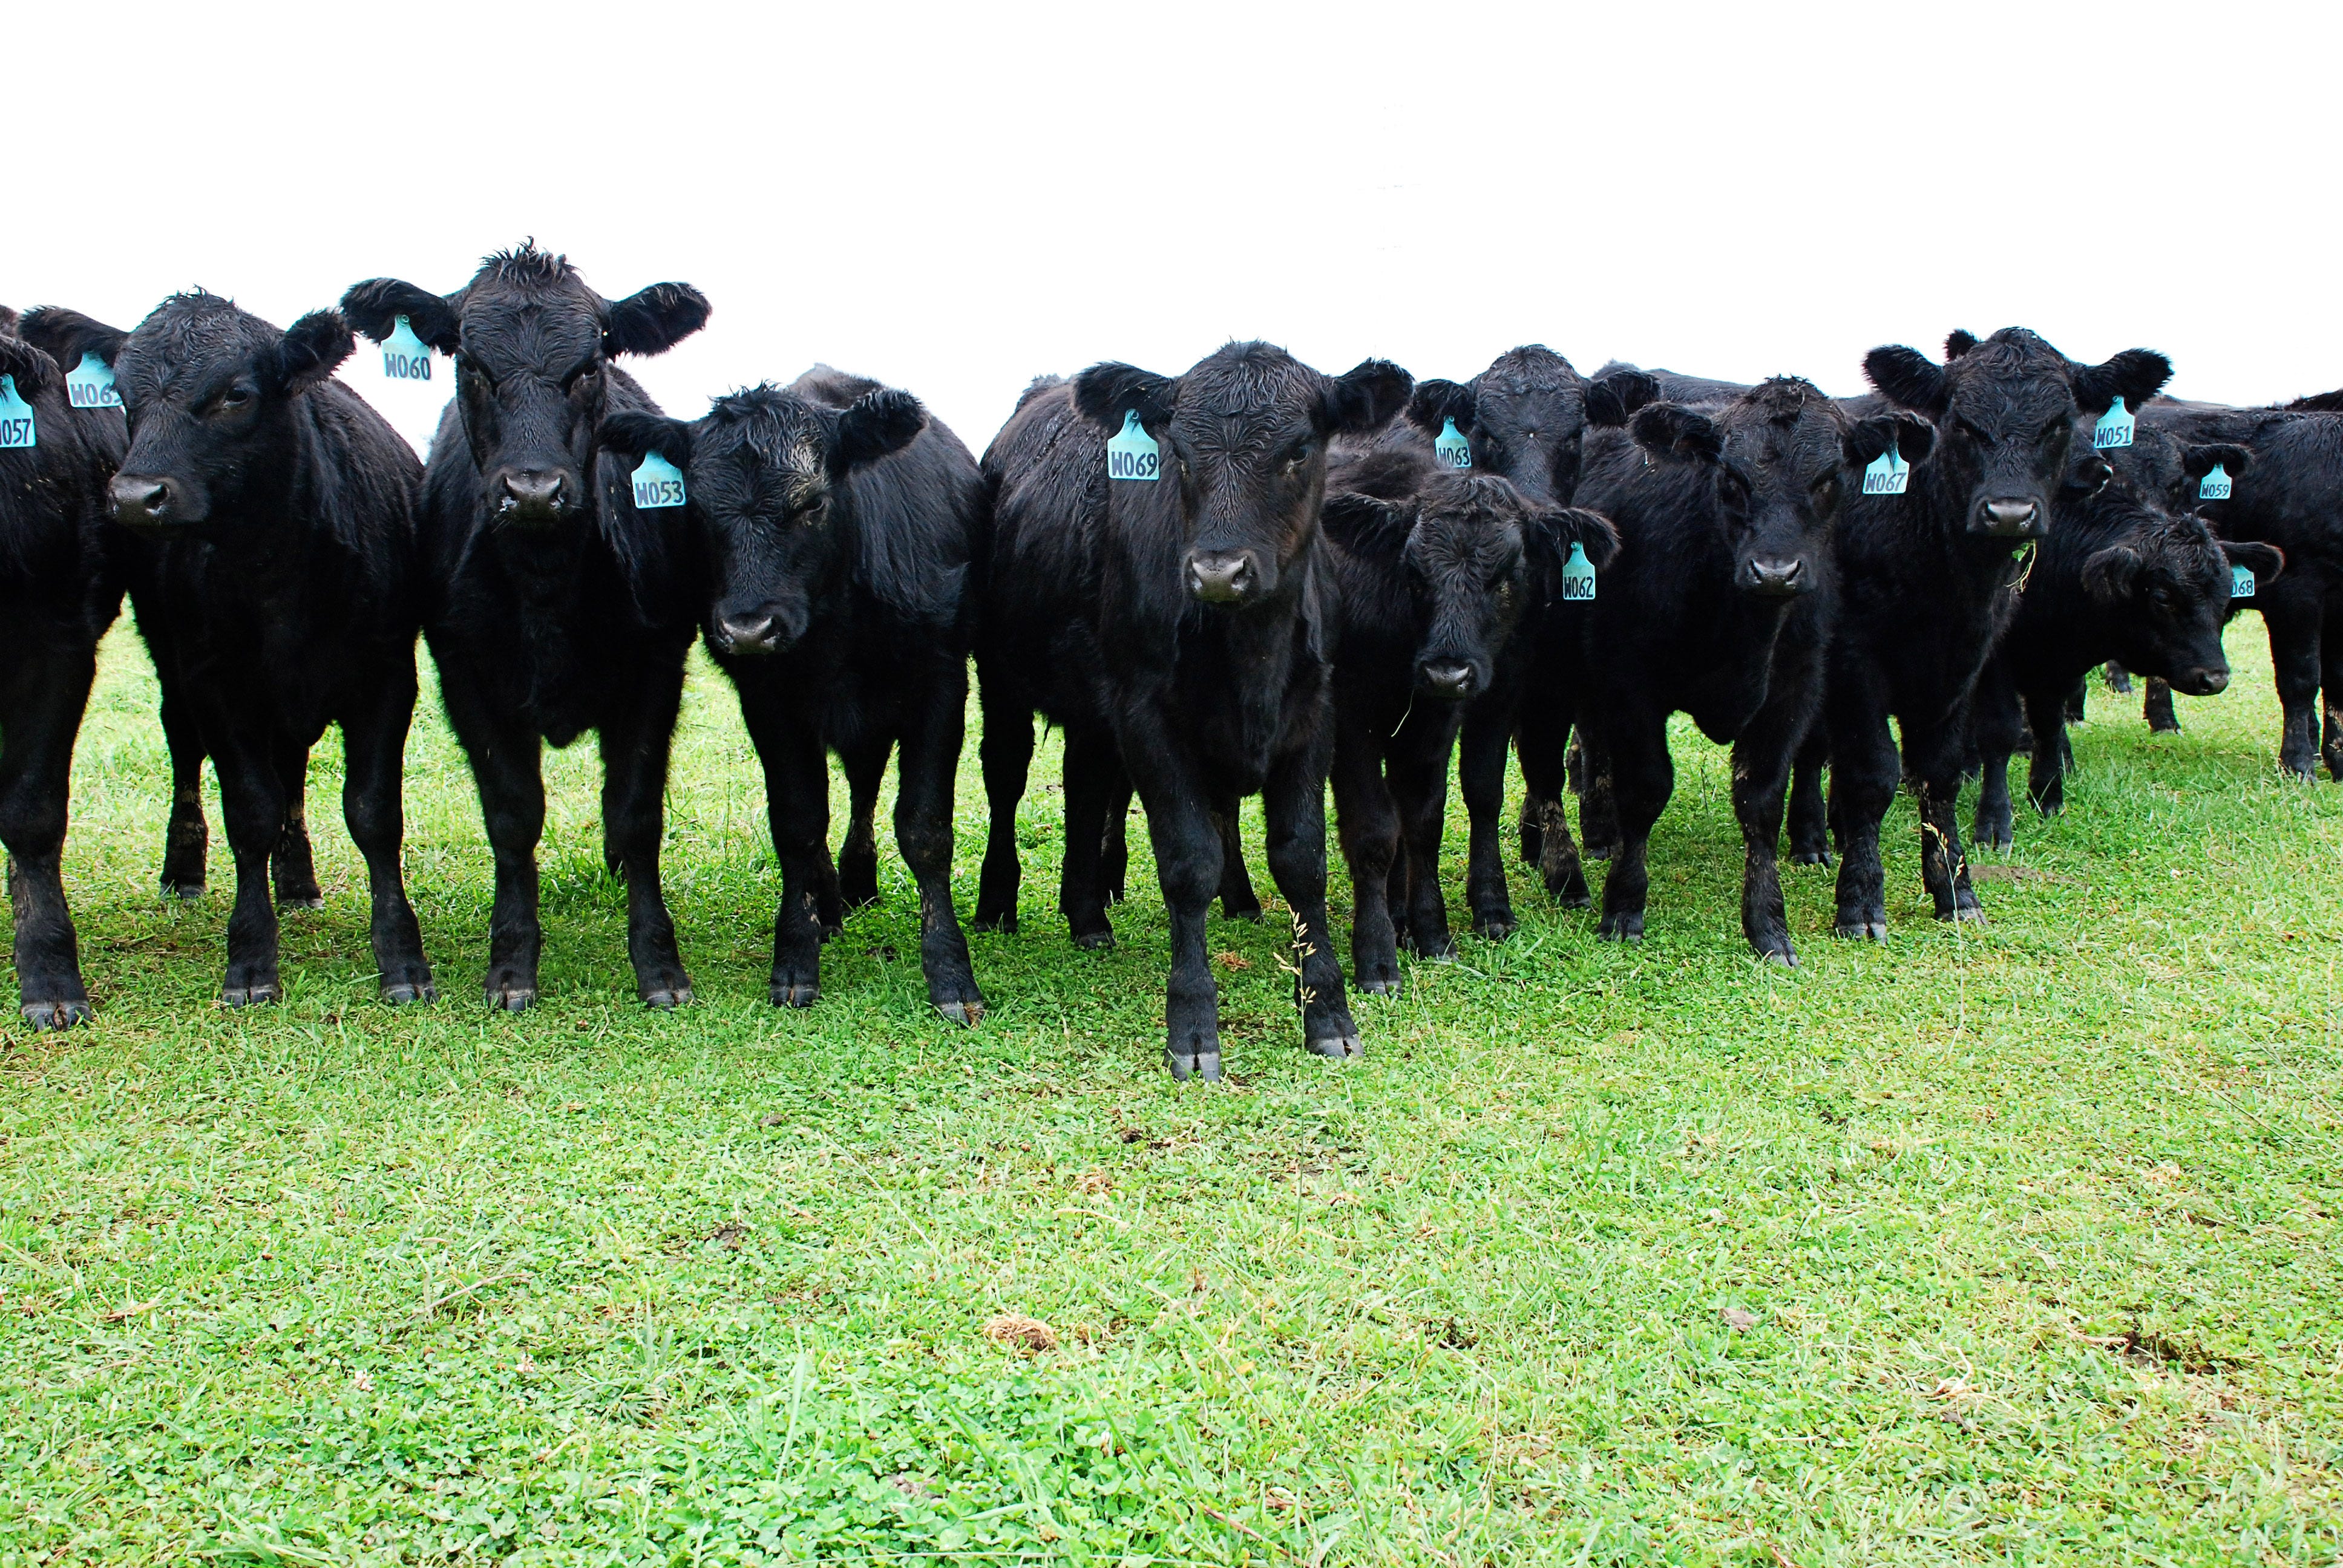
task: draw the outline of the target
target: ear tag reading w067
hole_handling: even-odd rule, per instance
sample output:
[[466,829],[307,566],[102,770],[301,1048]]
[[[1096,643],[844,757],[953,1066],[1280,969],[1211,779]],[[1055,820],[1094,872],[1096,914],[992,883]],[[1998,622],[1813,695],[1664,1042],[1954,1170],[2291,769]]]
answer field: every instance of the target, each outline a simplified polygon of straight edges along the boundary
[[638,508],[648,509],[680,507],[686,505],[687,494],[684,474],[664,457],[656,452],[646,453],[632,477],[634,499]]
[[0,448],[30,448],[36,446],[35,411],[17,393],[13,375],[0,375]]
[[1436,456],[1443,465],[1454,469],[1466,469],[1473,467],[1469,440],[1457,430],[1453,418],[1444,419],[1443,430],[1433,444]]
[[2130,447],[2133,443],[2136,421],[2133,414],[2127,409],[2124,398],[2117,397],[2109,408],[2097,422],[2094,428],[2093,443],[2096,449],[2104,449]]
[[92,352],[85,351],[77,367],[67,375],[65,381],[69,405],[76,408],[120,408],[122,405],[112,367]]
[[1889,448],[1865,468],[1862,494],[1867,495],[1901,495],[1906,492],[1910,472],[1908,463],[1902,458],[1896,444],[1892,440]]
[[1135,410],[1128,410],[1122,429],[1106,443],[1108,474],[1111,479],[1153,482],[1160,477],[1160,455],[1157,444],[1145,431]]
[[1574,540],[1562,572],[1562,598],[1565,601],[1587,602],[1596,598],[1596,570],[1585,555],[1583,543]]
[[393,331],[382,342],[384,373],[388,379],[412,381],[428,381],[431,377],[431,350],[413,331],[408,317],[398,315]]
[[2252,598],[2256,596],[2257,579],[2251,568],[2233,563],[2230,593],[2231,599]]
[[[2223,465],[2217,464],[2200,479],[2198,499],[2204,500],[2230,498],[2233,492],[2233,482]],[[2250,573],[2247,579],[2250,583]]]

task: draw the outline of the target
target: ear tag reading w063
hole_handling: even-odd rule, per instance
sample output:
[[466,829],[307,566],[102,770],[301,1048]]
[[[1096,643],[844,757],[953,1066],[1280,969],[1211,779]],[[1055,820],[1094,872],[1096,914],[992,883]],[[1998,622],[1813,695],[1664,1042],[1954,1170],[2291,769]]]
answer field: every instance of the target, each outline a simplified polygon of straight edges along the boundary
[[77,367],[67,375],[65,381],[69,405],[76,408],[118,408],[122,406],[113,369],[93,352],[85,351]]
[[1865,495],[1903,495],[1906,489],[1910,471],[1908,463],[1901,457],[1896,444],[1892,440],[1889,448],[1865,468],[1862,493]]
[[382,342],[384,373],[388,379],[412,381],[428,381],[431,377],[431,350],[413,331],[408,316],[397,316],[394,330]]
[[1106,443],[1108,474],[1111,479],[1155,482],[1160,477],[1160,455],[1157,444],[1145,431],[1135,410],[1129,410],[1121,430]]
[[680,507],[686,505],[687,494],[684,474],[664,457],[656,452],[646,453],[632,477],[634,499],[638,508],[648,509]]
[[1466,469],[1473,467],[1469,440],[1457,430],[1453,418],[1444,419],[1443,430],[1433,444],[1436,456],[1443,465],[1454,469]]
[[17,393],[13,375],[0,375],[0,448],[30,448],[36,446],[35,411]]
[[2256,596],[2257,579],[2251,568],[2233,563],[2230,593],[2231,599],[2252,598]]
[[2093,443],[2096,449],[2104,449],[2130,447],[2133,443],[2136,421],[2133,414],[2127,409],[2124,398],[2117,397],[2107,412],[2097,422],[2094,428]]
[[1564,601],[1591,602],[1596,598],[1596,570],[1585,555],[1583,543],[1574,540],[1562,572],[1562,598]]
[[2233,494],[2233,482],[2223,465],[2217,464],[2201,478],[2197,495],[2199,500],[2228,499]]

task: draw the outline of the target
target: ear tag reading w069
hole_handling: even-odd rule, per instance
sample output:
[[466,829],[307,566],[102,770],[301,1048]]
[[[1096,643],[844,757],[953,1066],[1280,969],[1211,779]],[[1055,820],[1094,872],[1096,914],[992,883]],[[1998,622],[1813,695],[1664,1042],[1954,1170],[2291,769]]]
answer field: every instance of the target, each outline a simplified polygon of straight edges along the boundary
[[77,367],[67,375],[65,381],[69,405],[76,408],[119,408],[122,405],[112,367],[92,352],[85,351]]
[[431,377],[431,350],[413,331],[408,317],[398,315],[393,331],[382,342],[384,373],[388,379],[412,381],[428,381]]
[[2104,449],[2130,447],[2133,443],[2136,421],[2133,414],[2127,409],[2124,398],[2117,397],[2107,412],[2097,422],[2094,428],[2093,443],[2096,449]]
[[2256,596],[2257,579],[2251,568],[2233,563],[2230,593],[2231,599],[2252,598]]
[[683,507],[687,498],[685,477],[671,462],[657,452],[646,453],[632,476],[634,500],[639,508],[647,509]]
[[0,375],[0,448],[30,448],[36,446],[35,411],[17,393],[13,375]]
[[[2198,499],[2203,500],[2229,498],[2233,492],[2233,482],[2223,465],[2217,464],[2200,479]],[[2250,583],[2250,573],[2247,578]]]
[[1153,482],[1160,477],[1160,455],[1157,444],[1145,431],[1135,410],[1128,410],[1122,429],[1106,443],[1108,474],[1111,479]]
[[1466,469],[1473,467],[1469,440],[1457,430],[1453,418],[1444,419],[1443,430],[1433,444],[1436,456],[1443,465],[1454,469]]
[[1865,495],[1901,495],[1906,493],[1910,472],[1908,463],[1901,457],[1896,444],[1892,440],[1889,448],[1865,468],[1862,492]]
[[1596,598],[1596,570],[1585,555],[1583,543],[1574,540],[1562,572],[1562,597],[1564,601],[1591,602]]

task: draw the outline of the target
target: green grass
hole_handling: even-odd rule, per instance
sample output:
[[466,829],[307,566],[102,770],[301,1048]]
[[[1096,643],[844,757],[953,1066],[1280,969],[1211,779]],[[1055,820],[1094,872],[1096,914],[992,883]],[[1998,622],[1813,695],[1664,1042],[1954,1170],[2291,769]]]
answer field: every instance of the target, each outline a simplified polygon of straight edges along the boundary
[[[1958,931],[1927,919],[1906,807],[1891,820],[1889,945],[1835,943],[1827,872],[1788,869],[1797,972],[1754,964],[1738,935],[1725,754],[1680,735],[1680,790],[1654,843],[1650,940],[1617,949],[1514,876],[1523,930],[1357,1007],[1370,1054],[1349,1067],[1304,1056],[1278,964],[1282,922],[1213,926],[1232,1082],[1175,1088],[1158,1066],[1165,922],[1142,852],[1114,953],[1075,952],[1054,912],[1056,749],[1045,746],[1026,809],[1025,935],[972,942],[993,1012],[970,1033],[928,1016],[901,864],[881,857],[886,899],[827,950],[820,1007],[791,1015],[764,1001],[773,878],[759,779],[721,679],[697,667],[671,793],[669,888],[702,1001],[669,1017],[639,1010],[624,961],[622,894],[600,869],[590,746],[551,759],[544,1004],[518,1018],[479,1005],[489,869],[472,792],[430,696],[410,746],[408,873],[445,999],[397,1013],[375,1000],[358,862],[338,824],[338,742],[319,748],[311,798],[327,907],[287,917],[284,1004],[233,1016],[216,1009],[227,879],[216,830],[213,892],[184,910],[155,896],[166,777],[144,656],[117,629],[82,744],[67,871],[98,1022],[65,1039],[0,1032],[0,1559],[8,1562],[700,1562],[1495,1563],[2333,1563],[2343,1551],[2343,1300],[2335,1268],[2343,993],[2343,789],[2281,782],[2261,628],[2244,619],[2235,695],[2183,706],[2186,734],[2150,738],[2130,704],[2098,692],[2063,819],[2020,818],[2016,855],[1986,869],[1990,928]],[[983,835],[971,744],[960,788],[959,882],[966,911]],[[986,1336],[1011,1312],[1050,1325],[1057,1348],[1029,1352]]]

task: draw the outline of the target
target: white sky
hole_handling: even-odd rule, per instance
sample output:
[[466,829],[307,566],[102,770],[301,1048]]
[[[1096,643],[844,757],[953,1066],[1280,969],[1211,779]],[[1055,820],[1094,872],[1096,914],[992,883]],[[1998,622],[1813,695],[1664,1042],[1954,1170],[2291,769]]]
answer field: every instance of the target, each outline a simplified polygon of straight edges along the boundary
[[[1541,339],[1590,371],[1608,356],[1737,379],[1785,371],[1854,391],[1867,347],[2026,324],[2081,359],[2142,344],[2173,356],[2179,395],[2253,402],[2343,385],[2343,319],[2328,302],[2338,232],[2328,118],[2342,12],[2325,6],[2081,5],[1717,5],[1125,4],[1019,6],[398,4],[252,7],[248,5],[25,5],[10,17],[10,114],[19,171],[0,255],[0,303],[69,305],[127,327],[171,289],[203,284],[282,324],[377,274],[452,291],[488,251],[534,235],[612,297],[664,278],[696,283],[715,305],[707,330],[638,372],[671,413],[692,417],[713,393],[823,360],[910,388],[980,451],[1030,377],[1113,357],[1176,373],[1229,337],[1266,337],[1328,371],[1381,353],[1422,376],[1469,377],[1513,344]],[[447,392],[387,386],[366,351],[342,372],[420,441]]]

